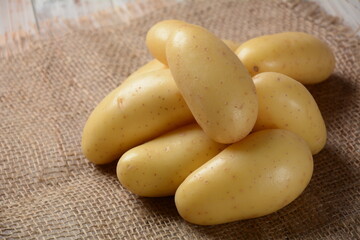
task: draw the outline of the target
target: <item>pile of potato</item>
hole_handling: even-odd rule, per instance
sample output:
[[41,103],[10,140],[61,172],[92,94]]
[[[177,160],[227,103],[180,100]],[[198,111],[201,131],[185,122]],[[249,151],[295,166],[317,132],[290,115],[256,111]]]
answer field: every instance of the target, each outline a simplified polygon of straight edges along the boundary
[[82,141],[83,154],[94,164],[105,164],[119,159],[117,166],[117,176],[123,187],[140,196],[155,197],[175,195],[175,201],[179,214],[189,222],[202,225],[219,224],[238,220],[258,217],[277,211],[291,202],[301,194],[310,181],[313,170],[313,155],[319,152],[326,144],[326,129],[323,118],[313,97],[303,85],[321,82],[328,78],[334,69],[335,59],[329,47],[322,41],[308,34],[299,32],[286,32],[254,38],[240,45],[230,41],[220,39],[204,28],[177,20],[166,20],[156,24],[147,32],[146,41],[148,49],[155,58],[128,77],[122,84],[103,99],[90,115],[83,130]]

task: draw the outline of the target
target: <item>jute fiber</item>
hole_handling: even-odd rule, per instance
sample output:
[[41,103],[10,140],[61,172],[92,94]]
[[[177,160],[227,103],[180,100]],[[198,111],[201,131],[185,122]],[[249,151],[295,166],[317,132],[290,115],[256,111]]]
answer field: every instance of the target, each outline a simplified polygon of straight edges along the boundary
[[[0,227],[0,238],[7,239],[337,239],[360,239],[360,149],[360,99],[359,94],[360,40],[339,21],[324,14],[316,5],[305,2],[211,0],[207,1],[189,1],[157,10],[137,18],[126,24],[116,24],[105,27],[74,31],[65,35],[37,42],[32,48],[0,60]],[[167,18],[176,18],[204,26],[220,37],[242,42],[256,36],[284,31],[303,31],[313,34],[328,43],[335,53],[337,63],[335,71],[327,81],[309,87],[322,112],[328,128],[328,141],[326,147],[314,157],[315,166],[312,180],[302,195],[291,204],[277,212],[264,217],[214,226],[198,226],[185,222],[178,214],[172,197],[160,198],[142,198],[131,194],[118,183],[115,171],[116,163],[103,166],[96,166],[88,162],[82,154],[80,145],[82,128],[91,111],[106,94],[121,83],[131,72],[151,58],[145,46],[145,36],[148,29],[156,22]]]

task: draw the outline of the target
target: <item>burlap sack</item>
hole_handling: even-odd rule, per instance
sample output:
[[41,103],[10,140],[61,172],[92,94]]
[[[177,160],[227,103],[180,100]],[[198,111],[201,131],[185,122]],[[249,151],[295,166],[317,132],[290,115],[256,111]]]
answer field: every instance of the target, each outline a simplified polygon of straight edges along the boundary
[[[337,20],[323,14],[317,6],[306,2],[294,3],[285,3],[281,1],[260,1],[212,0],[181,3],[147,14],[126,24],[118,24],[98,29],[78,30],[64,36],[38,42],[35,47],[10,57],[0,59],[0,171],[0,238],[9,239],[360,239],[360,174],[359,167],[360,163],[359,144],[360,134],[359,63],[360,41]],[[303,31],[313,34],[327,42],[335,52],[337,64],[334,74],[325,82],[309,87],[322,111],[328,130],[328,141],[326,147],[314,157],[315,165],[314,174],[309,186],[299,198],[280,211],[264,217],[214,226],[198,226],[187,223],[178,215],[172,197],[162,198],[141,198],[130,193],[119,184],[115,172],[116,163],[105,166],[96,166],[88,162],[82,154],[80,146],[82,129],[89,114],[99,101],[112,89],[121,83],[128,74],[151,58],[144,44],[145,33],[153,23],[166,18],[177,18],[201,25],[216,33],[219,37],[242,41],[259,35],[284,31]]]

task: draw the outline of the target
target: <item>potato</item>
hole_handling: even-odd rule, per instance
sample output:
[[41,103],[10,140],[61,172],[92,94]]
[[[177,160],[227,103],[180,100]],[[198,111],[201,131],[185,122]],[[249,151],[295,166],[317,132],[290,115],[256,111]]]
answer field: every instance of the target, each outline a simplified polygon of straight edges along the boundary
[[189,175],[176,191],[175,198],[176,207],[181,216],[189,222],[201,225],[209,225],[225,223],[238,220],[260,217],[274,212],[286,206],[300,195],[308,184],[311,178],[313,170],[313,159],[310,151],[305,141],[297,135],[289,131],[280,129],[258,131],[249,135],[241,141],[230,146]]
[[320,111],[314,99],[308,90],[300,83],[295,80],[280,73],[269,72],[265,73],[260,73],[253,78],[256,88],[259,105],[258,117],[254,127],[254,131],[272,128],[279,128],[289,130],[304,138],[307,142],[313,154],[317,153],[325,146],[327,136],[326,127]]
[[150,28],[146,36],[146,45],[152,56],[164,64],[167,65],[167,60],[165,50],[166,43],[168,38],[174,30],[183,25],[188,23],[178,20],[165,20],[157,23]]
[[[167,20],[161,21],[152,26],[149,30],[146,36],[146,45],[150,53],[154,57],[163,64],[168,65],[166,56],[166,52],[165,48],[167,40],[173,31],[182,26],[188,24],[187,22],[171,19],[173,20]],[[238,48],[240,44],[233,41],[223,39],[224,43],[231,49],[234,51]]]
[[276,34],[263,36],[251,39],[240,46],[235,52],[249,71],[252,76],[262,72],[277,72],[282,73],[304,84],[314,84],[325,80],[330,76],[334,69],[335,65],[335,58],[330,48],[322,41],[309,34],[298,32],[286,32]]
[[141,74],[157,70],[165,69],[169,68],[167,66],[163,64],[159,61],[157,59],[153,59],[147,63],[139,68],[129,76],[129,78],[139,74]]
[[103,99],[93,111],[87,121],[84,128],[82,138],[82,149],[87,159],[96,164],[105,164],[117,159],[126,151],[133,147],[162,134],[167,131],[186,124],[192,122],[193,118],[191,113],[183,99],[168,69],[149,72],[135,76],[127,80]]
[[191,124],[168,133],[148,142],[127,151],[120,159],[117,166],[117,176],[122,185],[129,190],[138,195],[148,197],[157,197],[174,195],[176,190],[183,180],[193,171],[224,149],[226,145],[215,142],[208,138],[197,124]]
[[256,120],[258,108],[254,84],[248,72],[233,52],[219,39],[214,35],[203,28],[195,25],[188,24],[181,27],[174,31],[168,40],[166,47],[166,53],[170,70],[178,87],[195,118],[198,123],[208,136],[215,141],[226,144],[238,141],[246,136],[251,130]]

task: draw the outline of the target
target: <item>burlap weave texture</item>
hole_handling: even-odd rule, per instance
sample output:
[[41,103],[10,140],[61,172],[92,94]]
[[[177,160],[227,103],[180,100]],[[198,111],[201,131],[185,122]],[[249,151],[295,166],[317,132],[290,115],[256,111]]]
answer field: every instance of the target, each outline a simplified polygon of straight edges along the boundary
[[[211,0],[185,2],[147,14],[125,25],[117,25],[87,30],[78,30],[70,34],[40,42],[35,47],[15,56],[0,59],[0,225],[0,238],[9,239],[360,239],[360,149],[360,100],[359,95],[360,39],[344,28],[342,24],[320,12],[318,7],[305,2],[296,3],[285,3],[281,1],[261,1]],[[284,209],[265,217],[215,226],[198,226],[187,223],[178,215],[172,198],[140,198],[126,191],[118,182],[115,172],[116,163],[105,166],[96,166],[88,162],[80,152],[81,131],[88,116],[97,103],[111,90],[121,83],[131,72],[151,58],[144,44],[146,32],[156,21],[175,18],[204,26],[222,38],[243,41],[256,36],[284,31],[303,31],[313,34],[328,43],[336,55],[337,66],[332,76],[325,82],[309,87],[323,114],[328,130],[328,141],[325,149],[314,157],[315,165],[314,174],[309,186],[300,197]]]

